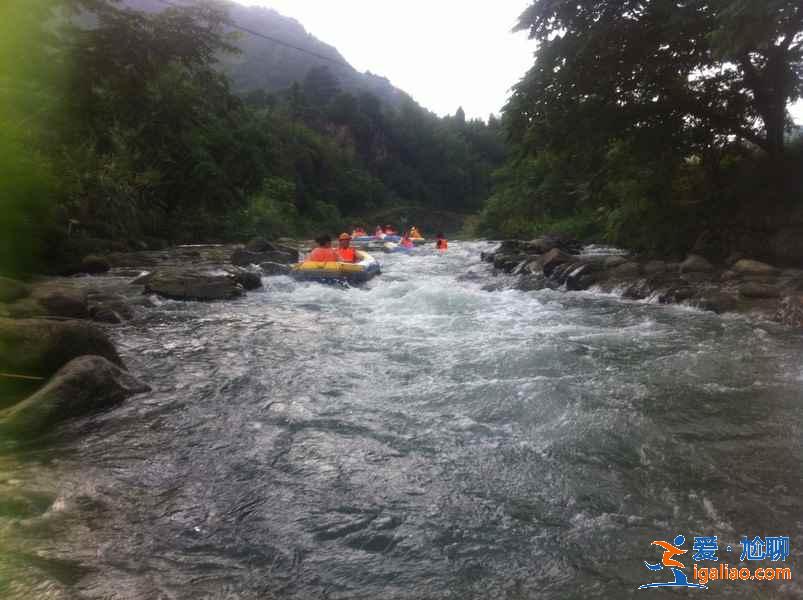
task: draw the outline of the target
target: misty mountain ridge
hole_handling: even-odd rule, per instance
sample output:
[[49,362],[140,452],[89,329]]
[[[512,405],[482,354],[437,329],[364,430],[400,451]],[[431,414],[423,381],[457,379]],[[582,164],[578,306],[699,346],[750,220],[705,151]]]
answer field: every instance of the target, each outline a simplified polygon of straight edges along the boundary
[[[281,41],[304,50],[304,52],[253,34],[236,30],[239,34],[235,44],[242,53],[222,57],[221,62],[224,70],[230,77],[234,91],[242,95],[258,90],[264,90],[269,93],[285,90],[296,82],[301,83],[312,68],[326,66],[338,80],[343,90],[355,94],[370,92],[391,106],[397,107],[406,99],[412,99],[407,93],[393,86],[387,78],[368,72],[360,73],[349,64],[336,48],[319,40],[311,34],[295,19],[282,15],[275,10],[267,7],[245,6],[235,2],[223,1],[229,12],[229,17],[235,25]],[[167,5],[159,0],[122,0],[122,5],[134,10],[146,12],[157,12],[167,9]],[[187,0],[170,0],[175,5],[191,5]]]

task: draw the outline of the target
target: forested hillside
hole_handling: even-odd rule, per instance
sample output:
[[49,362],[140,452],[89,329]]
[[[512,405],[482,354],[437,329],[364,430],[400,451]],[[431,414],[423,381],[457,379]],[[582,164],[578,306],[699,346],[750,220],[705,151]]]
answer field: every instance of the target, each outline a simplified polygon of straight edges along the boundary
[[716,257],[739,251],[787,263],[803,262],[803,141],[796,137],[786,106],[803,95],[803,5],[798,1],[729,0],[681,3],[652,0],[647,2],[535,0],[520,18],[519,27],[540,43],[534,65],[517,86],[504,111],[504,124],[512,144],[511,158],[499,175],[499,185],[483,214],[481,231],[495,236],[528,236],[544,229],[560,229],[648,252],[682,254],[691,249]]
[[[235,240],[251,236],[302,235],[321,229],[336,232],[384,209],[404,205],[458,213],[477,212],[491,190],[491,172],[505,160],[505,150],[499,122],[467,121],[461,109],[453,117],[438,118],[401,93],[394,104],[367,90],[357,91],[325,65],[315,65],[283,90],[258,89],[238,95],[220,59],[238,55],[243,33],[230,30],[229,4],[207,3],[150,13],[128,10],[111,0],[66,0],[56,3],[38,0],[32,3],[14,3],[5,9],[14,22],[26,24],[26,35],[13,40],[13,54],[30,53],[32,69],[14,68],[5,88],[2,120],[15,141],[12,152],[32,158],[14,196],[17,200],[15,238],[41,241],[45,254],[60,256],[91,251],[100,245],[138,246],[180,242]],[[25,195],[35,195],[39,212],[35,214]],[[13,256],[15,243],[9,243],[3,252]],[[64,19],[67,10],[80,18]],[[30,39],[41,42],[32,49]]]
[[[240,52],[220,55],[221,66],[229,76],[233,91],[241,95],[256,91],[278,92],[286,89],[316,67],[329,66],[339,81],[342,89],[356,95],[362,92],[370,92],[377,96],[386,104],[396,107],[409,96],[404,92],[394,87],[386,78],[369,73],[360,73],[350,66],[336,48],[319,40],[305,30],[302,24],[271,9],[257,6],[246,6],[228,0],[219,3],[225,4],[228,20],[234,25],[256,33],[251,34],[239,29],[228,29],[237,33],[232,43]],[[151,13],[164,11],[171,5],[190,5],[197,2],[193,0],[170,0],[166,3],[161,0],[121,0],[122,5],[132,9]],[[275,42],[268,38],[279,40],[287,45]],[[294,48],[306,50],[302,53]]]

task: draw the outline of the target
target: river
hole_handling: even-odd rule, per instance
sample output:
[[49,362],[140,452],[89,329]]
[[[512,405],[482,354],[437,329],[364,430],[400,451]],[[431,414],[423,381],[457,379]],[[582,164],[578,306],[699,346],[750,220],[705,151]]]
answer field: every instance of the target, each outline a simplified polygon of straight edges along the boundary
[[[415,256],[385,255],[383,275],[362,288],[346,289],[266,277],[264,289],[227,303],[160,302],[129,323],[109,330],[130,369],[155,389],[99,416],[69,424],[52,444],[4,461],[4,476],[31,488],[59,490],[43,518],[2,523],[5,539],[13,539],[15,581],[5,589],[18,597],[88,598],[140,599],[253,598],[328,599],[513,599],[646,597],[661,592],[636,590],[640,584],[672,579],[668,571],[650,572],[643,562],[660,562],[660,551],[649,542],[684,535],[690,551],[693,536],[718,536],[720,561],[738,565],[741,536],[791,536],[790,554],[785,563],[755,562],[752,566],[799,566],[803,541],[801,465],[802,336],[773,325],[682,308],[631,302],[592,292],[483,290],[494,278],[478,256],[490,244],[454,242],[444,256],[428,249]],[[800,597],[803,589],[795,578],[786,582],[710,582],[705,598]],[[691,575],[691,551],[682,558]]]

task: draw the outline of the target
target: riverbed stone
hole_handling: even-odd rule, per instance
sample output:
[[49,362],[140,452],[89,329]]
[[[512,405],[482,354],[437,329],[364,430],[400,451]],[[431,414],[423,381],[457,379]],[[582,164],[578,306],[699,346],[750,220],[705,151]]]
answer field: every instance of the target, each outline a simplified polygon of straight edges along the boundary
[[605,259],[604,265],[606,269],[613,269],[628,262],[628,260],[625,256],[615,255],[614,256],[610,256]]
[[714,269],[713,265],[705,258],[699,255],[691,254],[680,264],[680,271],[683,273],[687,273],[704,272],[702,273],[712,272]]
[[223,274],[186,270],[171,271],[155,271],[145,285],[145,293],[154,294],[176,300],[197,300],[204,301],[227,300],[239,297],[243,294],[243,288],[236,281],[234,277],[227,273]]
[[76,357],[89,354],[102,356],[113,363],[122,366],[122,362],[114,346],[102,329],[92,323],[83,321],[67,321],[44,319],[0,319],[0,371],[23,375],[48,376]]
[[740,285],[738,290],[740,296],[747,298],[763,299],[764,298],[776,298],[781,295],[777,286],[751,282]]
[[10,278],[0,277],[0,303],[11,303],[29,296],[31,292],[31,287],[24,283]]
[[732,265],[731,270],[742,275],[771,276],[780,272],[776,267],[760,261],[748,259],[740,259]]
[[641,275],[641,266],[637,263],[633,261],[628,261],[621,264],[610,270],[610,275],[616,278],[626,279],[638,277]]
[[111,268],[109,261],[103,257],[96,255],[88,255],[81,260],[80,268],[82,273],[91,274],[102,274],[108,272]]
[[97,293],[89,295],[89,313],[92,320],[105,323],[118,324],[130,320],[134,317],[134,311],[128,300],[123,296],[119,294],[104,294]]
[[565,277],[566,290],[577,291],[586,290],[596,283],[596,278],[594,274],[596,270],[594,265],[587,263],[583,264],[574,264],[571,269]]
[[643,265],[643,269],[645,274],[649,276],[654,275],[661,274],[667,272],[666,262],[659,260],[652,260]]
[[263,286],[260,274],[255,272],[243,269],[239,269],[233,274],[235,281],[245,289],[249,291],[258,289]]
[[568,254],[557,248],[554,248],[543,256],[543,271],[545,275],[550,276],[557,266],[576,260],[573,256]]
[[133,395],[149,391],[149,387],[124,370],[101,356],[88,355],[75,358],[60,369],[43,388],[16,405],[0,413],[0,431],[15,437],[30,437],[44,433],[65,420],[86,415],[119,403]]

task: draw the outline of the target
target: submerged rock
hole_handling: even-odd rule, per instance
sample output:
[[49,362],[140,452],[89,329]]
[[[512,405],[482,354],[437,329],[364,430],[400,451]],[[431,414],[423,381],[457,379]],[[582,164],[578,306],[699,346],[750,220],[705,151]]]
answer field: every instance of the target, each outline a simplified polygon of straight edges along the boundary
[[799,329],[803,328],[803,295],[797,294],[784,297],[781,301],[774,317],[774,320],[784,325]]
[[243,287],[237,283],[235,277],[227,273],[219,274],[195,271],[156,271],[150,275],[145,286],[145,292],[159,295],[173,300],[197,300],[206,301],[232,299],[243,295]]
[[48,376],[76,357],[89,354],[101,356],[113,363],[122,366],[122,362],[115,348],[101,328],[91,323],[79,321],[60,321],[44,319],[0,319],[0,371],[23,375]]
[[285,275],[290,273],[291,269],[289,265],[267,261],[260,264],[260,267],[264,275],[268,276]]
[[710,292],[690,300],[689,304],[698,308],[720,314],[735,310],[737,306],[737,299],[732,295],[720,292]]
[[149,391],[149,387],[119,367],[100,356],[82,356],[71,361],[61,368],[44,387],[18,404],[0,413],[0,430],[13,437],[28,437],[41,434],[64,420],[85,415],[116,404],[135,394]]
[[757,283],[745,283],[739,287],[739,293],[741,297],[758,299],[765,298],[776,298],[780,296],[779,290],[776,286]]

